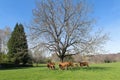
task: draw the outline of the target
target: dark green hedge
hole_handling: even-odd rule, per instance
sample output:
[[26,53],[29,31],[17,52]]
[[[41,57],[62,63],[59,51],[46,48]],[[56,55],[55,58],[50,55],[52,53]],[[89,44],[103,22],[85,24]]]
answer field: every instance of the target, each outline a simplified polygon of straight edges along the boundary
[[9,68],[22,67],[33,67],[33,65],[32,64],[20,65],[22,64],[17,65],[12,63],[1,63],[0,65],[0,69],[5,68]]

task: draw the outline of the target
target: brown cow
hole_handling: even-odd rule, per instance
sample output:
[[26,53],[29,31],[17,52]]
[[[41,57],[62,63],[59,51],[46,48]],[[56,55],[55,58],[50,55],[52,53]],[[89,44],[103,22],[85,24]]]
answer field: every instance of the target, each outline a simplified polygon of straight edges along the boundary
[[89,66],[88,62],[79,62],[81,67],[85,66],[89,67]]
[[48,64],[47,62],[47,67],[50,69],[55,69],[55,63],[51,62],[50,62]]
[[59,68],[63,70],[66,68],[67,70],[68,68],[69,67],[73,67],[73,63],[71,62],[62,62],[60,63],[59,64]]
[[74,67],[79,67],[79,64],[78,63],[74,63]]

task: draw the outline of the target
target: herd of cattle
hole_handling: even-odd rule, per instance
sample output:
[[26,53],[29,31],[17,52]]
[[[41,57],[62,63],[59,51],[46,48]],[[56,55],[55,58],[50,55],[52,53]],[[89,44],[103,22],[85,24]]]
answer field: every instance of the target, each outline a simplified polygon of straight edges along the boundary
[[[77,67],[81,66],[80,67],[86,66],[89,67],[88,62],[81,62],[77,63],[69,62],[60,62],[58,65],[61,70],[64,70],[70,68]],[[47,65],[48,68],[54,70],[55,68],[55,63],[53,62],[48,62]]]

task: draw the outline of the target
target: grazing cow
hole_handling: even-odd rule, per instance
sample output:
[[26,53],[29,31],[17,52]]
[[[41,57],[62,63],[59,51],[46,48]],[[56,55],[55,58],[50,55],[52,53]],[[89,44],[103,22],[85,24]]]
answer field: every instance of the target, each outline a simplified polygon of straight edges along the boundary
[[79,67],[79,64],[78,63],[74,63],[74,67]]
[[48,68],[53,70],[54,68],[55,70],[55,63],[51,62],[50,62],[46,64],[48,65],[47,66]]
[[68,68],[69,67],[73,67],[73,63],[71,62],[62,62],[60,63],[59,64],[59,68],[63,70],[66,68],[67,70]]
[[79,62],[81,67],[85,66],[89,67],[88,62]]

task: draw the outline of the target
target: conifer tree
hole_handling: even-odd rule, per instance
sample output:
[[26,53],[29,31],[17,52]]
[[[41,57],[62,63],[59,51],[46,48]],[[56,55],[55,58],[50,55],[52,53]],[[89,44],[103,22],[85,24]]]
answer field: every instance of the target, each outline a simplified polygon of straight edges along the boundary
[[26,36],[24,30],[24,28],[22,24],[18,24],[18,22],[15,27],[13,33],[12,31],[11,37],[8,42],[8,49],[9,49],[8,53],[10,61],[15,62],[13,63],[17,64],[21,63],[25,65],[28,61],[29,63],[30,57],[28,53],[28,46]]

